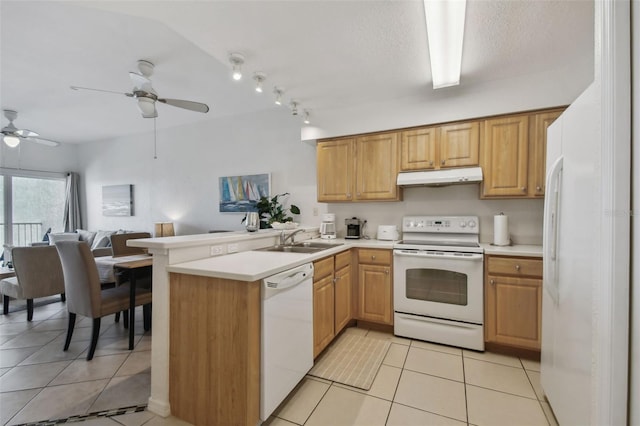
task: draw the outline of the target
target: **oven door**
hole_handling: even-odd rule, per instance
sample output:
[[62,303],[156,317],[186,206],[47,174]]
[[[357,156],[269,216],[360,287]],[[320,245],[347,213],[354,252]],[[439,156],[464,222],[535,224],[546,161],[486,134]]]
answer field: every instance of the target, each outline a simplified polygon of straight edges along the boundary
[[483,255],[475,253],[453,253],[395,249],[394,254],[394,311],[451,320],[462,321],[477,324],[483,324]]

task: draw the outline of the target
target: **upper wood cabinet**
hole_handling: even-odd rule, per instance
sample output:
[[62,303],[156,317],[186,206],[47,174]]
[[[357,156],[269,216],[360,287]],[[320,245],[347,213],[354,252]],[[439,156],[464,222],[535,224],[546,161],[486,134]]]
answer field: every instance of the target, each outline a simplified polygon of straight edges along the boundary
[[529,163],[529,195],[533,197],[543,197],[545,193],[546,171],[546,157],[547,135],[547,128],[562,114],[563,109],[534,114],[530,119]]
[[498,118],[485,120],[482,124],[482,158],[481,163],[483,170],[482,197],[526,197],[528,193],[527,181],[528,183],[529,128],[527,115],[518,115],[514,116]]
[[353,186],[355,166],[354,158],[355,138],[344,138],[319,142],[316,147],[317,153],[317,181],[318,201],[330,202],[331,201],[351,201],[353,198]]
[[343,138],[317,142],[317,170],[318,202],[347,201],[372,201],[399,200],[401,196],[401,191],[396,184],[399,163],[398,156],[398,133],[384,133],[352,138]]
[[479,146],[480,134],[478,122],[468,122],[439,126],[433,126],[401,132],[401,171],[427,170],[454,167],[479,165]]
[[481,161],[484,177],[481,194],[481,198],[530,198],[543,197],[545,189],[546,159],[547,129],[565,109],[555,109],[529,114],[522,114],[485,120],[482,124],[482,150]]

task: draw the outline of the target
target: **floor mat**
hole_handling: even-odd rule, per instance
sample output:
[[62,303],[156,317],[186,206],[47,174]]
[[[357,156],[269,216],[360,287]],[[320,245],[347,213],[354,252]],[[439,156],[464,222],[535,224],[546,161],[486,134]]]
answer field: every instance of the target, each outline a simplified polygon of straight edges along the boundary
[[390,345],[390,341],[348,333],[343,333],[326,351],[317,361],[308,374],[314,376],[337,382],[362,389],[369,390],[388,350]]

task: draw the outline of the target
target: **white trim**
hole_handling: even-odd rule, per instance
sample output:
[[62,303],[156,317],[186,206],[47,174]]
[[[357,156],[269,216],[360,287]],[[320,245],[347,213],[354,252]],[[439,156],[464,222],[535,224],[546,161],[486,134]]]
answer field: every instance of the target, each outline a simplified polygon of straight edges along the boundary
[[0,167],[0,175],[16,177],[31,177],[49,179],[58,179],[62,180],[66,179],[67,173],[57,172],[52,172],[32,170],[19,169],[11,168],[6,168]]
[[601,193],[600,254],[601,264],[600,275],[593,290],[594,300],[593,378],[594,402],[592,409],[592,424],[627,424],[629,318],[630,202],[630,39],[629,0],[595,1],[596,78],[601,84],[602,113],[601,154]]

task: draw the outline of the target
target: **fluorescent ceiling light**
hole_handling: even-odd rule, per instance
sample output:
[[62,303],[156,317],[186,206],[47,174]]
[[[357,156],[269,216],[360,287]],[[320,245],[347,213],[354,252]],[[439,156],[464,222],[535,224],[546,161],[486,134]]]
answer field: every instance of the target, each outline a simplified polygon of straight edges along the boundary
[[424,0],[424,6],[430,56],[433,85],[434,89],[442,88],[459,84],[460,80],[466,4],[466,0]]

